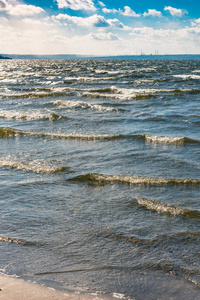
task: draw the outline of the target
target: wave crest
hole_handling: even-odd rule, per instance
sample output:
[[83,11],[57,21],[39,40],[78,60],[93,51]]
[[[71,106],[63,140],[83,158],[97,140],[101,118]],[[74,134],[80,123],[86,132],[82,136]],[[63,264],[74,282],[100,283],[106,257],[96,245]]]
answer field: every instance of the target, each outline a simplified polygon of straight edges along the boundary
[[184,210],[179,208],[176,208],[167,204],[167,205],[159,203],[155,201],[150,200],[145,198],[139,197],[136,198],[136,199],[139,205],[140,205],[144,207],[149,210],[153,210],[161,213],[165,213],[175,215],[180,215],[184,214]]
[[16,238],[12,238],[1,236],[0,237],[0,241],[3,241],[11,243],[22,244],[26,244],[26,242],[22,240]]
[[62,166],[63,167],[52,166],[51,164],[47,164],[46,162],[36,160],[29,162],[24,162],[19,160],[19,159],[8,156],[9,157],[1,158],[0,161],[0,167],[5,168],[9,168],[26,171],[31,171],[37,173],[47,173],[45,174],[57,173],[65,171],[70,168],[66,167]]
[[68,108],[74,108],[91,109],[101,111],[117,111],[119,110],[111,107],[105,107],[99,104],[93,103],[89,103],[82,101],[74,101],[60,100],[56,100],[54,103],[55,105]]
[[49,119],[50,121],[59,120],[63,118],[65,117],[63,117],[54,113],[44,114],[45,113],[35,112],[31,112],[29,113],[25,112],[7,111],[0,111],[0,118],[10,119],[25,120],[30,120],[45,119]]
[[187,185],[194,184],[200,184],[200,179],[178,179],[174,178],[174,179],[150,177],[135,176],[121,175],[107,175],[95,173],[86,173],[88,174],[81,175],[71,179],[69,180],[92,183],[92,184],[113,183],[121,183],[137,185],[138,184],[154,185],[175,184],[189,184]]
[[190,80],[190,79],[194,80],[195,79],[199,80],[200,79],[200,75],[187,74],[183,75],[185,74],[181,75],[173,75],[173,77],[182,79],[186,80]]
[[15,137],[22,136],[35,136],[42,137],[57,138],[70,139],[89,140],[114,139],[118,139],[123,138],[123,135],[109,135],[92,134],[88,134],[68,133],[45,133],[41,132],[23,131],[19,130],[10,128],[2,127],[0,127],[0,137],[3,138]]
[[151,135],[145,134],[144,137],[147,143],[148,142],[156,143],[171,144],[177,144],[194,143],[198,143],[199,141],[185,137],[177,137],[161,136]]
[[149,210],[158,211],[156,212],[163,213],[173,215],[181,215],[185,216],[189,218],[196,219],[200,219],[200,212],[196,210],[193,210],[183,209],[166,204],[159,203],[155,201],[151,200],[141,197],[136,197],[138,204],[144,207]]
[[159,92],[159,90],[153,89],[130,89],[122,88],[114,86],[111,86],[111,87],[104,90],[97,90],[91,91],[93,90],[85,91],[83,94],[83,96],[87,97],[102,98],[110,98],[122,100],[128,100],[144,98],[148,98],[150,97],[157,92]]

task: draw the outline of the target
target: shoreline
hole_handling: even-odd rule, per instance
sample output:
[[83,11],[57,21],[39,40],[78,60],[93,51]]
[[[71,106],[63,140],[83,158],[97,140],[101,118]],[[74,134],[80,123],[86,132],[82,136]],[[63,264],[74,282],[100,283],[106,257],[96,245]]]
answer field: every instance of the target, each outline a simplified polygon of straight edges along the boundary
[[72,293],[70,292],[59,290],[32,282],[26,281],[25,280],[8,275],[0,274],[0,299],[3,300],[64,300],[68,299],[73,300],[93,300],[91,299],[100,300],[107,300],[113,298],[107,296],[100,293],[85,293],[83,294],[79,292]]

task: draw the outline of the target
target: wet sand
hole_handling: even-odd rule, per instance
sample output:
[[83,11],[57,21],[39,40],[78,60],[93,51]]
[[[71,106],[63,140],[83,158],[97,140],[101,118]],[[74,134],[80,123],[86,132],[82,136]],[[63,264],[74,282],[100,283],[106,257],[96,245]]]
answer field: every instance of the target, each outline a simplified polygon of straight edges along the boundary
[[0,275],[0,299],[3,300],[68,300],[91,300],[93,299],[98,300],[109,299],[102,295],[85,294],[73,293],[69,293],[65,291],[59,291],[52,288],[43,286],[25,281],[21,279],[19,279],[9,276],[4,275]]

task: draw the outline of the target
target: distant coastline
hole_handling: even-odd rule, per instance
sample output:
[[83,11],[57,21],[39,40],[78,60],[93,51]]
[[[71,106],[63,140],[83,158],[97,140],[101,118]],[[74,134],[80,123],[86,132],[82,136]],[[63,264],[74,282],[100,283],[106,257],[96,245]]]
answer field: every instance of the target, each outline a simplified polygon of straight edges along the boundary
[[9,55],[5,54],[0,54],[0,59],[110,59],[121,60],[136,59],[157,60],[169,60],[173,59],[177,60],[200,60],[200,54],[175,54],[159,55],[153,54],[147,55],[143,54],[139,55],[125,55],[107,56],[103,56],[85,55],[65,54],[45,55],[23,55],[13,54]]
[[0,55],[0,59],[10,59],[12,58],[2,55]]

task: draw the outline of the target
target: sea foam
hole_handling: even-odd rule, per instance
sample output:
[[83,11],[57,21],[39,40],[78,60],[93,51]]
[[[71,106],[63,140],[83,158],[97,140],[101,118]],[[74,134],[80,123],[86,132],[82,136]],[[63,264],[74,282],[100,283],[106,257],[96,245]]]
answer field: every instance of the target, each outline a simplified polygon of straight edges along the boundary
[[1,110],[0,113],[0,118],[10,119],[23,120],[31,120],[44,119],[48,119],[51,121],[62,119],[63,117],[59,115],[52,113],[42,113],[39,111],[24,112],[10,111]]
[[54,101],[54,104],[61,107],[72,108],[92,109],[94,110],[101,111],[118,111],[117,109],[110,107],[105,107],[99,104],[93,103],[89,103],[82,101],[73,101],[61,100],[58,100]]
[[37,173],[46,173],[46,174],[62,172],[67,170],[69,168],[62,166],[61,167],[52,165],[52,164],[47,162],[38,160],[28,161],[27,162],[25,158],[23,161],[18,158],[9,156],[8,156],[0,159],[0,167],[5,168],[21,170],[26,171],[31,171]]
[[139,197],[136,198],[136,199],[139,205],[143,206],[144,207],[149,210],[154,210],[160,213],[165,213],[169,214],[176,215],[184,214],[184,210],[179,208],[176,208],[168,204],[162,204],[155,201],[150,200],[145,198]]
[[127,175],[109,175],[94,173],[88,173],[86,174],[80,175],[74,178],[73,178],[69,180],[75,181],[86,182],[94,184],[111,183],[120,183],[138,185],[142,184],[147,185],[159,185],[174,184],[172,185],[181,184],[189,185],[194,184],[200,184],[200,179],[192,179],[188,178],[184,179],[172,178],[168,178],[148,177],[139,176]]

